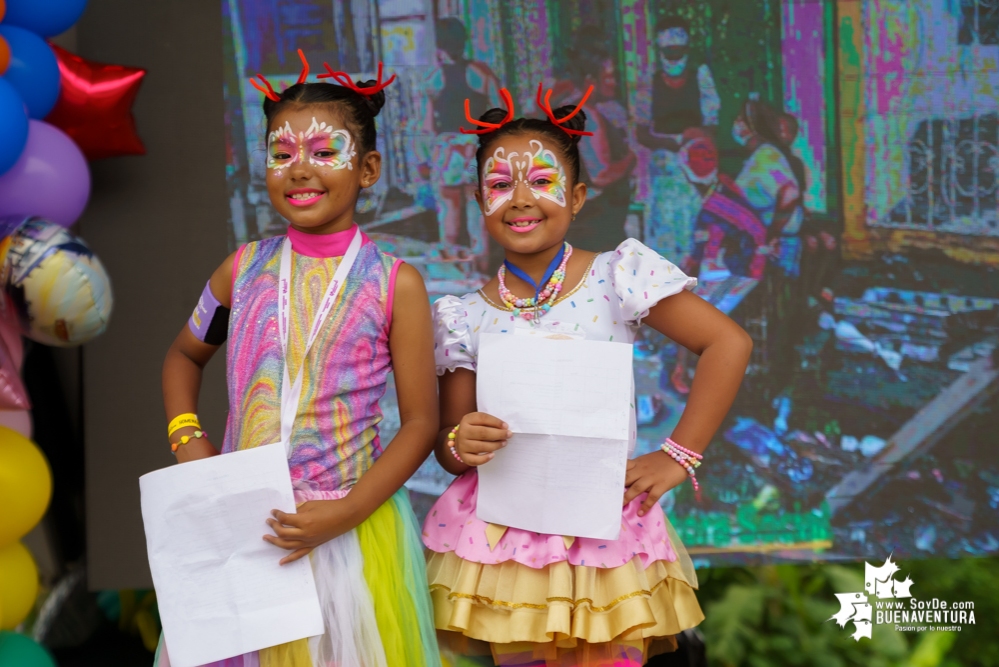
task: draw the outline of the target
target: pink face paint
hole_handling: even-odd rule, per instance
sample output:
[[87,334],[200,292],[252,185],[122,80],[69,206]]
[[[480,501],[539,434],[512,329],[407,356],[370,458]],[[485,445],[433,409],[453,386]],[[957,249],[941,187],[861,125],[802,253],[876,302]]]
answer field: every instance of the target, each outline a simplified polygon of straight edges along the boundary
[[483,180],[482,191],[487,215],[492,215],[503,205],[511,200],[517,186],[522,183],[528,187],[536,200],[546,198],[562,207],[566,207],[566,189],[567,181],[564,169],[553,151],[545,148],[540,141],[532,140],[529,143],[531,150],[522,154],[514,152],[507,155],[504,147],[500,146],[486,162],[483,171]]
[[562,207],[566,207],[566,178],[564,170],[553,151],[544,148],[541,142],[533,140],[529,143],[534,151],[524,156],[529,158],[527,165],[527,181],[536,199],[544,198],[554,202]]
[[[514,168],[505,153],[505,148],[501,146],[496,148],[493,155],[487,159],[483,171],[482,191],[486,215],[492,215],[499,207],[508,202],[512,198],[516,185],[519,180],[514,174]],[[511,157],[516,156],[515,152]]]
[[313,118],[310,127],[304,132],[295,133],[288,123],[268,135],[268,152],[267,167],[280,175],[280,171],[298,162],[307,162],[311,165],[335,170],[344,169],[352,170],[352,158],[357,154],[350,133],[343,129],[336,129]]

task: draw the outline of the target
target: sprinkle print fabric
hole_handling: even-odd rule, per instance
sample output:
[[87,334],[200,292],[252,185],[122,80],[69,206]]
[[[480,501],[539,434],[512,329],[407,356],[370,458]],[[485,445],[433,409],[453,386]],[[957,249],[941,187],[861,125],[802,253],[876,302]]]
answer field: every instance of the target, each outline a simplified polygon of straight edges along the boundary
[[[599,254],[594,259],[582,284],[578,286],[568,286],[548,314],[541,319],[542,325],[591,340],[633,343],[641,321],[658,302],[683,290],[692,290],[698,282],[695,278],[689,277],[676,266],[637,240],[628,238],[613,251]],[[486,300],[480,292],[473,292],[460,297],[446,296],[434,303],[435,335],[435,358],[438,375],[459,368],[474,370],[479,333],[513,333],[518,321],[510,311]]]
[[639,556],[644,569],[658,560],[673,561],[678,559],[669,539],[664,513],[658,503],[642,518],[637,513],[646,495],[640,496],[623,508],[621,536],[616,540],[600,540],[589,538],[576,538],[568,549],[562,536],[537,533],[509,527],[492,550],[486,536],[487,524],[476,517],[477,477],[475,470],[470,470],[456,479],[434,505],[425,523],[423,540],[428,549],[440,553],[452,551],[462,559],[476,563],[495,564],[512,561],[537,569],[555,562],[566,561],[573,565],[607,568],[619,567]]
[[[509,528],[492,550],[486,538],[487,524],[476,517],[477,473],[472,469],[456,479],[434,505],[424,525],[423,540],[428,549],[440,553],[453,551],[464,560],[491,565],[512,560],[528,567],[541,568],[553,562],[568,561],[573,565],[614,568],[640,555],[644,566],[658,560],[676,561],[677,557],[669,538],[665,516],[657,503],[644,518],[636,514],[645,495],[635,499],[622,510],[622,533],[617,541],[576,538],[569,548],[561,536],[547,535]],[[697,281],[635,239],[627,239],[614,251],[596,255],[582,283],[564,294],[541,320],[543,327],[590,340],[633,343],[641,321],[648,313],[649,309],[663,299],[696,286]],[[524,322],[485,298],[480,292],[457,297],[447,296],[435,302],[435,356],[438,375],[461,367],[475,371],[478,336],[482,333],[511,333]]]

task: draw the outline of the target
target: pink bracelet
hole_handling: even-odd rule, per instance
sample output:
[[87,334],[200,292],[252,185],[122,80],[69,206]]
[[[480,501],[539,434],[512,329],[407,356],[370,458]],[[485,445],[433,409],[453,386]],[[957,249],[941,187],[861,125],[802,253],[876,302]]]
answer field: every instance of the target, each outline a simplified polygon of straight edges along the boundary
[[669,445],[683,453],[693,457],[699,460],[703,459],[702,455],[681,446],[674,441],[670,438],[666,438],[665,443]]
[[703,456],[679,445],[670,438],[666,438],[665,442],[661,446],[662,450],[686,470],[694,488],[696,500],[701,502],[700,485],[696,478],[696,468],[700,466]]
[[461,424],[454,427],[448,435],[448,446],[455,459],[460,463],[464,464],[464,463],[456,449],[456,436]]

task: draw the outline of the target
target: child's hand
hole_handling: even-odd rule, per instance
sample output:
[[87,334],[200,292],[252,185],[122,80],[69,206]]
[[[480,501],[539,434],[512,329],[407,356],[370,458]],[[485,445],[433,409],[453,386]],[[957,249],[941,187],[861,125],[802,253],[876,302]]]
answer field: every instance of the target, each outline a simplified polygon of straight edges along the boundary
[[684,482],[687,477],[687,472],[667,454],[660,450],[642,456],[632,460],[628,461],[625,484],[626,488],[624,499],[624,506],[643,493],[648,493],[638,512],[638,516],[644,516],[659,500],[664,493]]
[[349,531],[357,525],[353,503],[345,498],[338,500],[319,500],[306,502],[299,506],[296,513],[288,514],[275,509],[272,513],[274,518],[266,520],[268,524],[277,536],[264,535],[263,539],[274,545],[293,552],[280,561],[281,566],[294,561],[307,555],[316,547]]
[[492,459],[495,451],[505,446],[508,438],[512,436],[507,423],[491,415],[479,412],[465,414],[460,423],[460,427],[456,436],[456,448],[462,460],[466,465],[476,467],[485,463]]

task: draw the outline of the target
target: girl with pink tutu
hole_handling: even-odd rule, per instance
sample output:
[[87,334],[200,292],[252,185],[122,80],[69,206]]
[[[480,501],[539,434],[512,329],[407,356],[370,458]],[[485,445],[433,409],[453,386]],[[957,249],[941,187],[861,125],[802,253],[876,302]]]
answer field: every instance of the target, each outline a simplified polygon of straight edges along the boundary
[[[577,142],[586,129],[582,105],[551,110],[539,89],[538,103],[548,119],[513,119],[512,102],[504,89],[508,110],[492,109],[473,122],[479,135],[477,197],[490,237],[505,250],[505,262],[495,277],[478,292],[442,298],[435,305],[435,353],[441,402],[441,428],[436,448],[437,461],[456,478],[430,511],[423,532],[436,625],[443,648],[460,653],[490,655],[497,665],[544,666],[638,666],[651,656],[676,649],[675,635],[704,619],[695,594],[697,580],[691,562],[657,500],[688,477],[697,489],[696,472],[704,451],[735,398],[751,352],[751,338],[724,314],[690,292],[697,281],[638,241],[630,238],[609,252],[596,253],[571,247],[563,239],[586,200],[587,186],[578,180],[580,159]],[[488,464],[512,434],[502,416],[476,411],[476,369],[480,333],[513,334],[518,327],[534,327],[590,340],[632,343],[644,323],[701,356],[685,412],[661,450],[628,461],[619,538],[613,540],[542,534],[483,522],[476,517],[477,467]]]

